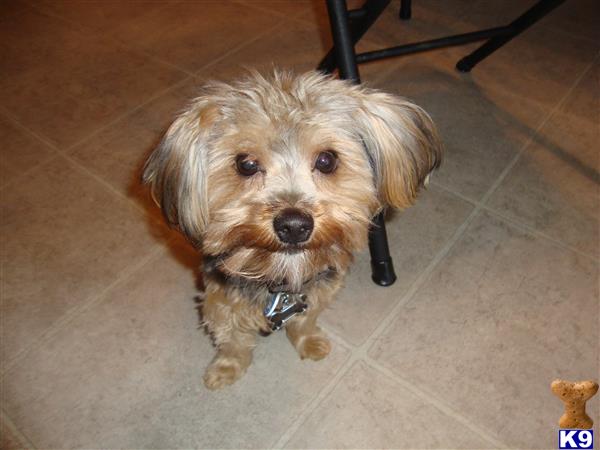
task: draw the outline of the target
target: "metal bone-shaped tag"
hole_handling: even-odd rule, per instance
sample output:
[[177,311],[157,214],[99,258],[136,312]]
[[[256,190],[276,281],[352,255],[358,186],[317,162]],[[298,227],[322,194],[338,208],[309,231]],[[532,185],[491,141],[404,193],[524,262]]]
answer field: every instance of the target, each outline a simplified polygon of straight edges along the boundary
[[306,294],[293,294],[282,292],[272,293],[264,310],[264,317],[270,322],[272,331],[280,330],[287,321],[297,314],[303,313],[307,308],[308,306],[305,302],[306,298]]

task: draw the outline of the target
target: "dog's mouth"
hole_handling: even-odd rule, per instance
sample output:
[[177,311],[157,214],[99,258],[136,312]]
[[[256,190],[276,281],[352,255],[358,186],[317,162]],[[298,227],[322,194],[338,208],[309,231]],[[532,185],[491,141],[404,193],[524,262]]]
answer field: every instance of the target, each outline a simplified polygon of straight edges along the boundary
[[299,244],[283,244],[283,246],[280,252],[290,254],[294,254],[301,253],[307,250],[308,248],[306,244],[307,243],[301,243]]
[[275,239],[267,245],[262,242],[249,241],[244,243],[241,247],[249,249],[254,249],[264,251],[271,253],[296,254],[304,252],[310,249],[310,242],[308,241],[300,243],[286,243]]

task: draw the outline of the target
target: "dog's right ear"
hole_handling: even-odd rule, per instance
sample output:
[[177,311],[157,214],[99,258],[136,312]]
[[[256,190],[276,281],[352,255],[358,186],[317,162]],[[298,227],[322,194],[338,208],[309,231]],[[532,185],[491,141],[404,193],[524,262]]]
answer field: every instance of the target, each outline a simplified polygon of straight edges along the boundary
[[208,149],[211,131],[219,116],[219,112],[216,102],[209,97],[195,99],[190,108],[178,116],[170,127],[159,145],[151,155],[145,165],[142,178],[144,183],[150,184],[153,199],[161,207],[163,214],[170,225],[176,226],[193,242],[198,242],[207,225],[209,216],[207,188],[208,162]]

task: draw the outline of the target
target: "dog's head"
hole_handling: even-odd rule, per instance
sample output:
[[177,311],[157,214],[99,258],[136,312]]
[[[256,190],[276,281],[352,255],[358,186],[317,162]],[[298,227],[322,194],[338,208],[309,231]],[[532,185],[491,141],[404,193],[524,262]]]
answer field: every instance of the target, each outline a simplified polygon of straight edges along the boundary
[[301,280],[326,266],[345,266],[354,251],[366,245],[370,219],[384,206],[403,208],[412,204],[419,188],[440,161],[441,148],[431,119],[421,108],[403,99],[314,73],[297,76],[276,71],[269,79],[255,74],[235,84],[212,83],[174,122],[146,164],[144,177],[168,221],[197,243],[201,242],[204,253],[224,255],[224,269],[231,273],[256,278]]

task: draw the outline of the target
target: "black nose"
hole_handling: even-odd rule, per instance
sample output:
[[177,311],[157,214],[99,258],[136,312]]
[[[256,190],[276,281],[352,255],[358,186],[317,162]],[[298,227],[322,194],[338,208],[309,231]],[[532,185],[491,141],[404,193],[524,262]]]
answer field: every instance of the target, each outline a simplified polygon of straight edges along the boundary
[[313,217],[295,208],[288,208],[279,213],[274,219],[273,224],[276,234],[283,243],[295,244],[307,241],[311,234],[314,227]]

